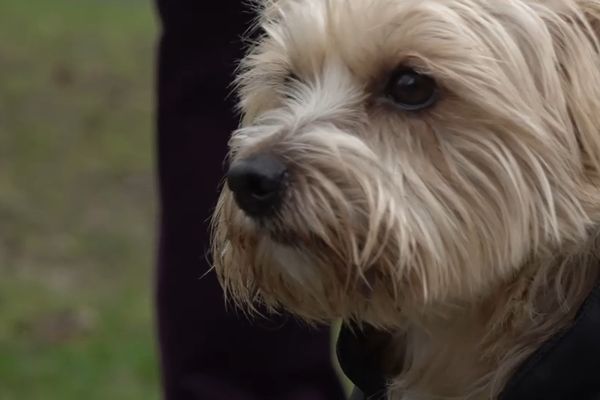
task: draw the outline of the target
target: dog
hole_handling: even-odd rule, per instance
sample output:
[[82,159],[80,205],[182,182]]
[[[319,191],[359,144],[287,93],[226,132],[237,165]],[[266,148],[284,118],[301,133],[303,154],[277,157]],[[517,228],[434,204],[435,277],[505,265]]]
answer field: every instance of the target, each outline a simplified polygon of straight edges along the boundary
[[229,170],[213,219],[212,250],[215,268],[228,299],[250,313],[286,310],[312,324],[346,321],[387,331],[393,339],[384,354],[389,381],[385,398],[393,400],[496,399],[517,368],[545,342],[572,324],[577,311],[597,283],[600,269],[597,252],[600,218],[600,0],[266,0],[258,3],[257,35],[240,67],[236,85],[243,120],[230,139]]

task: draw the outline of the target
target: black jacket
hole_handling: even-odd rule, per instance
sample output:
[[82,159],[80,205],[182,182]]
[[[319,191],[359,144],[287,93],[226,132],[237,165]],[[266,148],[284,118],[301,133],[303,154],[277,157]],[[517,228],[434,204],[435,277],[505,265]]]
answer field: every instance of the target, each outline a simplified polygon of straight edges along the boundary
[[[591,294],[579,311],[575,321],[569,330],[551,339],[530,357],[517,371],[506,386],[499,400],[600,400],[600,285]],[[378,368],[378,356],[385,342],[384,334],[368,329],[361,332],[352,331],[345,326],[340,333],[337,345],[338,358],[345,373],[357,386],[350,400],[384,400],[386,379]]]

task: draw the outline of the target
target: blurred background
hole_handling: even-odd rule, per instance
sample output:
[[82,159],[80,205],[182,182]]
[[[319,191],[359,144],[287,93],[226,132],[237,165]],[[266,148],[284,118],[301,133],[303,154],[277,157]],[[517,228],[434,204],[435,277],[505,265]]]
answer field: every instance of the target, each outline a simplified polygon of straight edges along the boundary
[[155,202],[153,151],[154,56],[157,28],[153,5],[150,0],[0,0],[0,400],[158,399],[159,392],[152,309]]

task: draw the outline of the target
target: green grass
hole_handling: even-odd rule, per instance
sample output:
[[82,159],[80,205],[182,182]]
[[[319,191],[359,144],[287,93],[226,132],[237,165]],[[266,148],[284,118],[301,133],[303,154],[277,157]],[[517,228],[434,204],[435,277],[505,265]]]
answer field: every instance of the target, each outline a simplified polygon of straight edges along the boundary
[[151,295],[154,232],[153,141],[153,78],[156,26],[151,1],[137,0],[0,0],[0,400],[157,399],[159,391],[152,318]]

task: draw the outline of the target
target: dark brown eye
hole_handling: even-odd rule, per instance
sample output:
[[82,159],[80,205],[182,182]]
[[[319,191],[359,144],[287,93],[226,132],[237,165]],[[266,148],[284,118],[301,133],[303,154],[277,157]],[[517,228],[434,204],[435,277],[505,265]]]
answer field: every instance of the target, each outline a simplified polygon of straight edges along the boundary
[[408,111],[418,111],[432,106],[436,101],[438,97],[438,89],[435,81],[430,77],[419,73],[409,68],[401,68],[394,73],[388,84],[386,91],[387,97],[396,105],[402,109]]

